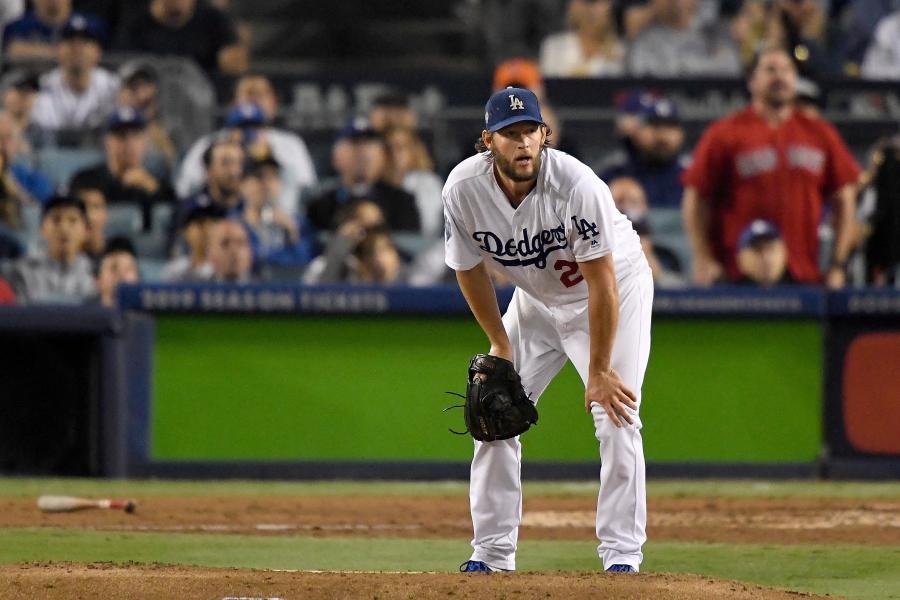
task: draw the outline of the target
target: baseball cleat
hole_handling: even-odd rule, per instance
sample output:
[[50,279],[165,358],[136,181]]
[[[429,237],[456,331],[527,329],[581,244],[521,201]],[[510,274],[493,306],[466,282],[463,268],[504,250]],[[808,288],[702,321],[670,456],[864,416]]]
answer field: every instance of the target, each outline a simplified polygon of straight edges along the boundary
[[632,566],[625,564],[615,564],[607,568],[605,572],[628,573],[636,573],[636,570]]
[[482,561],[468,560],[459,566],[459,572],[488,573],[494,572],[487,564]]

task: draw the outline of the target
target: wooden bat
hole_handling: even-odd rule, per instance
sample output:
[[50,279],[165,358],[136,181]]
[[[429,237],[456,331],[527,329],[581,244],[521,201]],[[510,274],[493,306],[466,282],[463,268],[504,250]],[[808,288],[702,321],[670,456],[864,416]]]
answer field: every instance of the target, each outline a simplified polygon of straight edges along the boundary
[[134,513],[137,504],[132,500],[116,499],[92,499],[72,496],[52,495],[41,495],[37,501],[37,505],[40,510],[46,512],[67,512],[93,508],[110,509],[121,509],[128,513]]

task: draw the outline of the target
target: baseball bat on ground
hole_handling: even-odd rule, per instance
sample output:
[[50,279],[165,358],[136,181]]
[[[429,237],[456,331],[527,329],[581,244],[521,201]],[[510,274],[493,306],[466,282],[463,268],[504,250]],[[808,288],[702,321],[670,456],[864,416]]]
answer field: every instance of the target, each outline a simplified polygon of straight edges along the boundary
[[37,505],[40,510],[46,512],[67,512],[93,508],[110,509],[120,509],[132,514],[136,508],[136,504],[133,500],[115,499],[93,499],[71,496],[49,495],[41,495],[37,501]]

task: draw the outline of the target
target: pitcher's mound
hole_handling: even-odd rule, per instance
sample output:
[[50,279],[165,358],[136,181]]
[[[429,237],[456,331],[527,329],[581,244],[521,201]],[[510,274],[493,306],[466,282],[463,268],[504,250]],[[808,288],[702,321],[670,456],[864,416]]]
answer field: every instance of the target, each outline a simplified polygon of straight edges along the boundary
[[46,563],[0,566],[0,597],[7,599],[141,598],[146,599],[221,599],[380,598],[478,599],[501,598],[520,600],[559,598],[678,599],[788,599],[824,597],[693,575],[647,574],[566,573],[562,572],[494,574],[336,572],[296,572],[155,565]]

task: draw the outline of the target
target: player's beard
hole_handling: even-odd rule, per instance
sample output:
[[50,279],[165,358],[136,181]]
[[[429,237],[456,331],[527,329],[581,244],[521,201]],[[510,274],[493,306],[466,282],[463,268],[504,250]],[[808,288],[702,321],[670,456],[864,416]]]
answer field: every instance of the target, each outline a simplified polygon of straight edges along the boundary
[[527,174],[522,172],[515,164],[515,160],[509,160],[499,154],[493,153],[494,163],[501,173],[510,179],[516,182],[526,182],[536,180],[541,167],[541,163],[542,151],[539,151],[537,155],[532,160],[532,167]]

